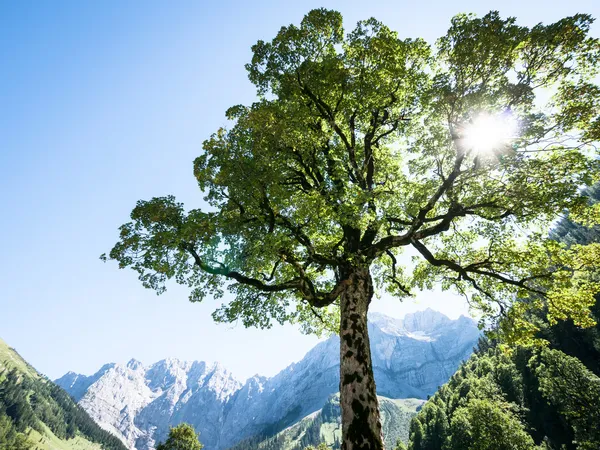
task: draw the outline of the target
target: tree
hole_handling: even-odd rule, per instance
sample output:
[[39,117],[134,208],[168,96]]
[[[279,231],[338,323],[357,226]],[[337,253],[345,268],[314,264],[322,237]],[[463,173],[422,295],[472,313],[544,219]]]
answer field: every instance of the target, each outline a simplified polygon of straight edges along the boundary
[[[220,129],[203,144],[203,153],[194,161],[194,173],[210,209],[186,211],[171,195],[138,202],[109,257],[137,271],[143,285],[162,293],[169,278],[190,287],[192,301],[200,301],[207,295],[223,299],[225,287],[233,294],[212,316],[218,321],[240,321],[247,326],[270,327],[273,322],[300,322],[305,332],[334,331],[340,333],[340,382],[343,450],[384,448],[367,331],[367,312],[376,287],[402,297],[438,283],[465,296],[488,318],[504,313],[517,296],[536,298],[527,305],[547,304],[549,317],[572,317],[578,325],[592,325],[588,312],[598,288],[589,275],[600,259],[598,245],[564,247],[546,238],[544,227],[567,209],[584,220],[596,220],[599,210],[590,210],[578,187],[597,181],[600,170],[591,144],[600,137],[600,88],[592,83],[600,44],[587,35],[593,19],[581,13],[552,24],[526,28],[494,11],[481,18],[457,15],[435,51],[421,39],[403,39],[374,18],[361,22],[345,36],[340,13],[319,8],[308,13],[299,26],[283,27],[271,42],[258,41],[247,69],[260,98],[250,106],[237,105],[226,111],[232,127]],[[556,91],[549,105],[539,107],[538,94],[551,87]],[[401,253],[409,248],[419,261],[413,264]]]
[[407,448],[405,444],[400,440],[398,440],[396,444],[396,446],[394,450],[407,450]]
[[558,350],[545,349],[540,355],[536,355],[530,362],[539,380],[539,390],[548,401],[556,407],[572,426],[575,434],[575,441],[580,449],[592,449],[600,447],[600,431],[597,426],[600,421],[600,378],[587,369],[577,358],[571,357]]
[[200,443],[199,438],[194,429],[190,424],[183,423],[170,429],[168,439],[163,443],[159,443],[156,450],[201,450],[204,446]]
[[448,445],[444,447],[450,450],[461,450],[467,448],[475,450],[534,450],[535,446],[533,440],[524,430],[517,417],[501,404],[490,400],[471,399],[465,407],[457,409],[451,422],[450,436]]
[[10,418],[0,409],[0,449],[21,450],[28,450],[34,447],[34,444],[28,439],[26,435],[18,432],[14,426]]
[[411,422],[409,430],[410,441],[409,444],[409,450],[420,450],[423,448],[424,438],[424,432],[422,424],[418,417],[415,417]]

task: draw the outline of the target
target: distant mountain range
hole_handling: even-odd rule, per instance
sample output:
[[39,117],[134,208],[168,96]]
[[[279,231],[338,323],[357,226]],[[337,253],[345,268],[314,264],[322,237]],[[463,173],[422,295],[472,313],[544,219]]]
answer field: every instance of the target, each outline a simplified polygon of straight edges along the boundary
[[[273,377],[253,376],[243,384],[219,364],[208,365],[203,362],[184,362],[169,358],[147,366],[133,359],[126,365],[107,364],[91,377],[70,372],[56,380],[102,427],[116,434],[130,449],[149,450],[166,437],[170,425],[189,422],[199,431],[206,450],[228,449],[243,440],[256,436],[272,436],[318,412],[331,401],[331,396],[339,391],[339,341],[336,335],[317,345],[300,361],[289,366]],[[474,321],[463,316],[453,321],[439,312],[429,309],[396,319],[380,314],[370,314],[369,332],[378,394],[389,399],[417,398],[424,399],[448,380],[462,361],[469,357],[480,333]],[[401,428],[408,425],[410,414],[405,414]],[[395,433],[404,438],[404,430]],[[412,402],[413,411],[419,403]],[[287,444],[280,449],[295,447]]]

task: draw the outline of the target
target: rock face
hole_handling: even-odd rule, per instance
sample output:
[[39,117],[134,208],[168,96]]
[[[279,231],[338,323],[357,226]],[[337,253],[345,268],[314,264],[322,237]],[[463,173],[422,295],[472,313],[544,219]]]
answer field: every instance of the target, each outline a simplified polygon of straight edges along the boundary
[[480,334],[475,322],[471,319],[463,316],[453,321],[442,314],[431,310],[406,315],[403,321],[390,321],[390,317],[374,314],[371,317],[369,330],[374,370],[378,394],[390,398],[425,398],[433,393],[450,378],[457,369],[460,362],[470,356]]
[[109,370],[115,366],[114,362],[113,363],[105,364],[98,372],[91,376],[80,375],[73,372],[69,372],[60,378],[60,386],[68,392],[75,400],[79,401],[85,394],[88,388],[97,381]]
[[[165,439],[169,426],[184,422],[191,423],[200,434],[206,450],[227,449],[243,439],[260,433],[271,434],[290,426],[309,414],[320,410],[330,396],[339,390],[339,340],[335,335],[316,346],[300,361],[289,366],[271,378],[254,376],[242,384],[218,364],[208,365],[203,362],[183,362],[173,359],[164,360],[147,367],[134,360],[123,366],[116,364],[105,365],[94,375],[87,377],[70,372],[55,381],[74,397],[79,403],[102,427],[115,433],[132,449],[145,450],[154,448],[155,443]],[[453,321],[438,312],[429,309],[396,319],[379,314],[370,314],[369,328],[375,376],[378,394],[390,398],[425,398],[448,380],[462,361],[470,355],[480,333],[474,321],[463,316]]]
[[[129,361],[126,366],[115,364],[107,365],[91,377],[74,376],[71,372],[57,380],[57,384],[70,393],[98,424],[120,437],[130,449],[152,449],[157,441],[165,440],[170,426],[184,421],[193,425],[202,436],[202,441],[208,444],[208,448],[220,448],[220,435],[225,417],[225,406],[233,395],[242,388],[242,384],[218,363],[211,365],[201,362],[183,362],[176,359],[166,359],[147,367],[135,360]],[[81,386],[87,386],[84,393]]]

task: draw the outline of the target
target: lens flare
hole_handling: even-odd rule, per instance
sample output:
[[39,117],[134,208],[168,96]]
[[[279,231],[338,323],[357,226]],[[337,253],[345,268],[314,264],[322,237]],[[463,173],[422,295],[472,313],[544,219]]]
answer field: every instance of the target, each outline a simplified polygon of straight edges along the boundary
[[508,145],[510,141],[515,139],[518,129],[517,122],[513,116],[509,114],[494,115],[488,114],[480,114],[472,120],[463,130],[464,145],[470,150],[477,152],[489,152]]

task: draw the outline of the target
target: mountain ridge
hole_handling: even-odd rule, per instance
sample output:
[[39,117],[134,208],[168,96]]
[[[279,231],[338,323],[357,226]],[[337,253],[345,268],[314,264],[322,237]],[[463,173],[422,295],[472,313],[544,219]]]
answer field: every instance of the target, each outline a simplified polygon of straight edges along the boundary
[[[130,448],[149,449],[165,437],[169,426],[185,421],[195,426],[207,450],[228,448],[243,439],[269,430],[274,433],[321,409],[329,397],[339,390],[339,341],[336,335],[314,346],[300,361],[292,363],[272,377],[255,375],[242,382],[219,363],[183,362],[171,357],[146,366],[134,359],[126,364],[106,364],[95,374],[88,376],[69,373],[55,381],[66,390],[74,393],[81,406],[105,428],[119,434]],[[369,324],[375,376],[379,395],[391,398],[426,398],[450,377],[461,361],[469,356],[480,333],[473,320],[463,316],[453,321],[439,312],[429,309],[396,319],[377,313],[371,314]]]

